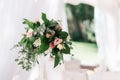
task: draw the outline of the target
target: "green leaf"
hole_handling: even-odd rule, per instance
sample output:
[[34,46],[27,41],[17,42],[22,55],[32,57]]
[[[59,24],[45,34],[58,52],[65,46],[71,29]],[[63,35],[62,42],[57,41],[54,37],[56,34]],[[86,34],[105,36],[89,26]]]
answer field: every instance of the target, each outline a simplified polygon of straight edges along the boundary
[[37,59],[37,64],[39,64],[39,61]]
[[70,47],[66,44],[64,44],[65,49],[63,49],[62,48],[61,53],[67,54],[70,54]]
[[50,47],[44,43],[42,43],[39,49],[39,53],[43,53]]
[[43,53],[49,48],[49,44],[46,38],[44,37],[46,36],[42,36],[41,39],[41,44],[39,48],[39,52],[38,50],[39,53]]
[[30,37],[29,41],[32,42],[36,41],[34,40],[36,39],[32,36],[33,37]]
[[62,53],[58,53],[59,58],[62,60],[63,60],[63,54]]
[[23,64],[23,61],[21,61],[17,64],[19,65]]
[[34,23],[35,28],[36,27],[39,27],[41,25],[40,22],[38,22]]
[[21,45],[23,45],[25,43],[26,39],[26,37],[23,37],[19,43]]
[[23,47],[24,49],[27,45],[28,41],[25,41],[24,45],[23,43]]
[[59,51],[59,49],[58,48],[54,48],[53,50],[52,48],[52,55],[56,55]]
[[42,19],[44,22],[47,27],[49,24],[49,20],[47,18],[45,13],[42,13]]
[[51,29],[53,29],[58,25],[57,21],[52,20],[48,23],[50,24],[49,27]]
[[29,27],[30,28],[34,29],[34,25],[33,22],[29,21],[28,19],[24,19],[24,20],[23,24],[27,24]]
[[35,23],[38,25],[36,26],[40,26],[41,25],[40,22]]
[[67,32],[63,31],[61,32],[60,33],[59,39],[60,38],[64,40],[67,38],[68,34]]
[[36,58],[35,54],[32,54],[31,57],[33,62],[35,62]]
[[49,38],[49,42],[53,41],[54,40],[54,36],[50,36]]
[[54,67],[54,68],[59,64],[60,60],[59,56],[56,54],[55,56]]

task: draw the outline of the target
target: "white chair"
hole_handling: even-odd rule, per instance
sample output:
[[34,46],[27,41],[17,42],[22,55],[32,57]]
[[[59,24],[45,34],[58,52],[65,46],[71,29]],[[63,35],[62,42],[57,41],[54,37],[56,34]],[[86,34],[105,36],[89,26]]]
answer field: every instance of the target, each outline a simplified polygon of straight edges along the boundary
[[80,64],[78,60],[71,60],[73,61],[68,61],[64,63],[64,68],[65,68],[63,72],[63,80],[88,80],[88,78],[87,71],[84,69],[80,69]]

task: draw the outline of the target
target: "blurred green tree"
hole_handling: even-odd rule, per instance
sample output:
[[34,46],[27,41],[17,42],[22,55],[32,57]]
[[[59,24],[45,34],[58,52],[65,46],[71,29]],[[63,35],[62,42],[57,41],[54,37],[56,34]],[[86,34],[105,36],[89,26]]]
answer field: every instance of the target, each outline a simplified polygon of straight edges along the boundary
[[82,26],[81,28],[80,23],[86,20],[89,20],[91,23],[93,21],[94,15],[94,8],[92,6],[85,4],[80,4],[75,6],[70,4],[66,4],[66,9],[68,21],[69,31],[71,35],[73,40],[76,41],[89,41],[85,39],[83,33],[82,32],[82,28],[81,30]]

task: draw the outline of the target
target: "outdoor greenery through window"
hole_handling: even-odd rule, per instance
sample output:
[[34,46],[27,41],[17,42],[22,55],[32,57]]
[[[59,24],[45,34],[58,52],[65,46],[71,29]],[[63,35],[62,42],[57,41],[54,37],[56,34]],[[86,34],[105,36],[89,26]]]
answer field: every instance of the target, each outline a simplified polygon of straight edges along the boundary
[[94,24],[94,7],[91,6],[86,4],[80,4],[76,6],[75,5],[67,4],[66,5],[66,10],[68,25],[69,31],[72,38],[73,44],[73,46],[74,48],[72,53],[76,54],[74,56],[74,58],[78,59],[84,63],[88,64],[97,63],[96,60],[97,62],[97,46],[95,37]]

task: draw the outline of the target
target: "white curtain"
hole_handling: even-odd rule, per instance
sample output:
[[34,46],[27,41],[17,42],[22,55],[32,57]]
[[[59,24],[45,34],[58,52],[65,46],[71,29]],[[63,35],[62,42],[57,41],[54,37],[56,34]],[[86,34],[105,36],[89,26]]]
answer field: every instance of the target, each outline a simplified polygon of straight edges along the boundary
[[[41,64],[40,65],[36,65],[31,71],[27,72],[23,70],[19,67],[18,67],[16,62],[14,62],[14,60],[17,56],[17,50],[10,50],[13,46],[15,44],[21,39],[21,34],[25,32],[24,29],[25,25],[22,24],[23,18],[25,18],[29,19],[33,21],[36,19],[34,18],[39,18],[39,20],[41,16],[41,12],[43,12],[47,14],[49,16],[47,17],[51,19],[53,18],[57,20],[60,19],[63,21],[63,28],[66,32],[68,28],[67,27],[66,15],[65,14],[64,4],[62,0],[0,0],[0,80],[37,80],[43,80],[44,74],[43,75],[44,69],[44,65],[46,65],[46,68],[47,80],[56,80],[56,78],[61,76],[62,75],[57,72],[59,70],[55,70],[51,67],[53,67],[53,61],[49,61],[48,59],[50,58],[44,58],[42,55],[40,59]],[[57,78],[57,80],[61,80],[61,78]],[[56,76],[56,77],[53,77],[53,75]]]
[[75,5],[81,3],[89,4],[90,5],[94,7],[95,9],[95,29],[96,37],[98,48],[98,54],[100,61],[100,65],[101,69],[105,69],[107,67],[112,71],[120,71],[120,27],[119,29],[120,25],[120,4],[119,0],[75,0],[77,1],[71,0],[66,0],[67,3],[70,3]]
[[[61,74],[56,71],[58,71],[57,69],[55,70],[51,68],[52,66],[52,61],[49,61],[48,58],[44,58],[42,55],[40,59],[42,65],[36,65],[30,72],[26,72],[17,66],[17,65],[14,61],[17,55],[16,50],[10,50],[13,46],[15,44],[20,40],[22,32],[23,34],[24,32],[24,27],[25,27],[22,23],[22,19],[25,18],[27,18],[34,21],[36,17],[40,19],[41,15],[41,11],[42,12],[48,13],[47,14],[50,19],[53,18],[57,20],[58,19],[62,19],[63,23],[63,27],[67,32],[67,25],[65,12],[64,8],[64,4],[62,0],[0,0],[0,47],[0,80],[25,80],[29,80],[27,79],[33,80],[37,79],[38,80],[42,80],[44,76],[42,75],[44,71],[43,67],[46,65],[46,74],[48,74],[47,79],[50,80],[56,80],[56,78],[61,76]],[[105,62],[105,66],[107,65],[110,69],[114,71],[118,71],[120,68],[120,27],[119,29],[120,23],[120,6],[117,1],[119,0],[105,0],[107,1],[101,0],[97,1],[93,0],[82,0],[83,3],[91,4],[91,5],[95,6],[95,12],[96,32],[96,36],[99,49],[99,54],[101,58],[101,60]],[[77,1],[71,0],[67,0],[72,4],[80,3],[82,1],[80,0],[75,0]],[[57,78],[57,80],[59,79],[62,80],[59,78]],[[56,77],[52,77],[52,76],[56,76]],[[32,78],[31,76],[32,74]]]
[[[96,29],[96,34],[100,34],[98,35],[96,35],[98,43],[99,51],[99,55],[101,62],[101,66],[104,65],[104,67],[108,67],[111,71],[120,71],[120,55],[119,57],[120,53],[119,50],[120,50],[119,48],[120,44],[119,44],[120,42],[119,37],[120,39],[119,29],[120,31],[119,26],[120,26],[119,23],[120,22],[119,19],[120,19],[119,10],[120,10],[119,7],[117,0],[116,1],[112,0],[109,0],[105,2],[104,1],[100,1],[98,4],[98,6],[99,8],[96,7],[95,12],[96,16],[95,14],[96,18],[95,16],[96,26],[95,25]],[[98,15],[102,14],[104,16],[102,20],[102,17]],[[99,21],[100,22],[103,22],[101,23],[105,25],[101,25],[100,25]],[[101,46],[101,50],[100,48]]]

